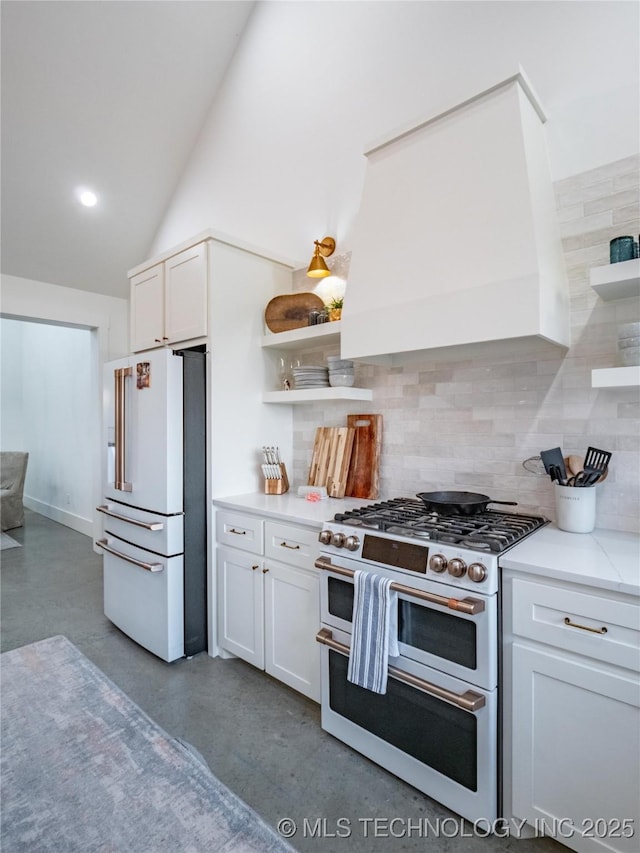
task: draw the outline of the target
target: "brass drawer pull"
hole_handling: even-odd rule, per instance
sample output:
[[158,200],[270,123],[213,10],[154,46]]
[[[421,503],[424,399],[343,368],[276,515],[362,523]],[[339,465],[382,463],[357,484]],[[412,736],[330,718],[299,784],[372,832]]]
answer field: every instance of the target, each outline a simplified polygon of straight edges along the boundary
[[600,628],[594,628],[572,622],[569,617],[564,617],[564,624],[570,627],[576,628],[594,633],[603,635],[607,633],[608,631],[607,627],[603,626]]
[[163,530],[163,523],[159,522],[154,522],[150,523],[144,522],[117,514],[109,510],[108,506],[99,506],[95,508],[100,512],[115,519],[152,531],[156,531]]
[[280,544],[281,547],[284,547],[293,550],[298,550],[300,549],[300,545],[290,546],[286,541],[282,541]]
[[130,563],[147,571],[154,573],[163,571],[164,567],[162,563],[149,563],[137,560],[114,549],[109,546],[107,540],[97,540],[95,544],[108,553],[118,558]]

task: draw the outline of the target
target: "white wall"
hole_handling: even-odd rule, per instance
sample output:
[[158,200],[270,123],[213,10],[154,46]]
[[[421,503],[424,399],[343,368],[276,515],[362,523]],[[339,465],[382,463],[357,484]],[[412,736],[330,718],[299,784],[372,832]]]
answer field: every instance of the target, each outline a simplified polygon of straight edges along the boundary
[[[129,352],[128,331],[128,304],[126,300],[16,277],[3,275],[1,279],[1,316],[8,320],[19,320],[84,330],[86,346],[78,357],[83,361],[81,367],[64,367],[64,377],[69,386],[66,406],[77,415],[80,407],[86,405],[86,411],[80,416],[86,427],[86,440],[89,444],[88,457],[84,456],[84,444],[78,444],[78,452],[84,459],[84,468],[67,458],[63,470],[57,461],[48,463],[47,474],[37,475],[32,487],[38,490],[31,507],[48,514],[46,507],[51,496],[62,496],[63,506],[55,508],[55,518],[89,535],[97,536],[101,528],[100,517],[95,510],[101,495],[101,453],[102,441],[101,402],[102,363],[125,355]],[[17,379],[16,370],[11,370],[13,355],[3,352],[2,394],[7,393],[16,412],[22,404],[24,412],[29,406],[35,409],[47,400],[47,410],[41,409],[41,420],[54,421],[60,404],[56,390],[60,378],[55,371],[46,381],[29,382]],[[18,441],[17,416],[5,413],[3,404],[2,427],[2,448],[10,449],[6,441]],[[90,400],[80,392],[87,380],[92,391]],[[47,361],[53,364],[60,354],[55,350]],[[27,482],[27,495],[32,485],[29,472]],[[68,469],[74,472],[72,479],[65,479]],[[87,499],[86,491],[90,482],[91,497]],[[49,329],[48,334],[55,340],[55,330]],[[75,503],[67,504],[67,493]],[[51,452],[58,454],[58,444]]]
[[639,150],[639,5],[632,2],[386,2],[260,2],[257,6],[154,244],[153,255],[206,228],[215,228],[286,257],[309,263],[313,240],[329,233],[338,239],[338,253],[350,249],[351,230],[358,210],[365,166],[364,150],[381,137],[457,103],[523,67],[548,114],[547,134],[554,181],[630,156]]
[[2,370],[0,390],[1,424],[1,446],[3,450],[24,450],[30,453],[24,500],[26,506],[91,536],[95,504],[92,470],[93,446],[96,440],[94,414],[101,395],[92,380],[93,353],[92,334],[89,330],[3,319],[0,323],[0,335],[2,343]]

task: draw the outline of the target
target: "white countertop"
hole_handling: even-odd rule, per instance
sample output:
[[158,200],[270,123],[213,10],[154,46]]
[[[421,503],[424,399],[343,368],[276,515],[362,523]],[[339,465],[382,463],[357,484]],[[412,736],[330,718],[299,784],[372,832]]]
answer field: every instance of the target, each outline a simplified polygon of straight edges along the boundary
[[[500,565],[505,568],[640,597],[640,535],[598,528],[589,534],[566,533],[550,523],[514,547],[500,558]],[[329,498],[314,503],[299,497],[295,491],[282,495],[266,495],[262,493],[252,493],[213,499],[214,507],[251,512],[279,520],[320,528],[325,521],[333,520],[335,513],[359,507],[374,502],[355,498]]]
[[332,520],[335,514],[350,509],[354,509],[374,502],[358,498],[347,498],[343,499],[327,498],[314,503],[298,495],[293,491],[282,495],[268,495],[261,493],[253,493],[212,499],[214,506],[227,509],[248,511],[276,519],[321,528],[324,521]]
[[596,528],[592,533],[580,534],[564,532],[551,524],[546,526],[515,546],[500,558],[500,565],[504,568],[515,570],[635,596],[640,596],[640,535]]

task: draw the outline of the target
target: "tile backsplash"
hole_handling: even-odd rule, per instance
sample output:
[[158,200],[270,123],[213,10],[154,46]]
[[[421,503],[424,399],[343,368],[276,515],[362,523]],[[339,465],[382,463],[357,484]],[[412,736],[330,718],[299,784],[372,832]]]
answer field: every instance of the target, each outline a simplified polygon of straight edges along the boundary
[[[495,499],[518,501],[518,511],[534,511],[556,519],[550,478],[526,470],[521,463],[545,449],[560,445],[567,454],[583,455],[589,445],[614,451],[607,480],[597,487],[597,526],[640,533],[640,388],[592,389],[591,369],[617,366],[617,326],[640,319],[640,299],[632,297],[604,302],[589,285],[589,268],[609,263],[609,241],[616,236],[640,233],[640,157],[629,157],[555,183],[555,191],[571,300],[571,347],[566,351],[544,342],[486,347],[480,355],[460,349],[454,360],[436,361],[433,354],[414,356],[391,368],[357,363],[355,384],[373,389],[373,402],[294,405],[293,484],[306,483],[316,426],[342,426],[348,413],[375,412],[383,415],[383,447],[380,477],[381,497],[412,496],[420,491],[446,489],[478,491]],[[337,255],[327,261],[335,273],[348,280],[349,254]],[[294,290],[310,289],[303,269],[294,273]],[[335,348],[305,353],[305,359],[320,359],[339,350]]]

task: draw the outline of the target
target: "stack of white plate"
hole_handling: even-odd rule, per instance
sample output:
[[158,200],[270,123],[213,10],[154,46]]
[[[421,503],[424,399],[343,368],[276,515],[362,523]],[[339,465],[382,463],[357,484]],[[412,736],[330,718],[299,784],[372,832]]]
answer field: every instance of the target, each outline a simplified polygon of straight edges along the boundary
[[338,356],[327,356],[329,379],[329,384],[333,387],[349,387],[354,385],[354,361],[342,359]]
[[326,366],[305,365],[292,368],[294,380],[294,385],[296,389],[305,389],[323,387],[329,387],[329,381],[328,370]]

